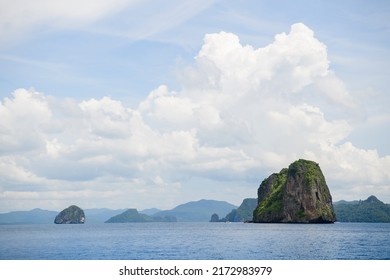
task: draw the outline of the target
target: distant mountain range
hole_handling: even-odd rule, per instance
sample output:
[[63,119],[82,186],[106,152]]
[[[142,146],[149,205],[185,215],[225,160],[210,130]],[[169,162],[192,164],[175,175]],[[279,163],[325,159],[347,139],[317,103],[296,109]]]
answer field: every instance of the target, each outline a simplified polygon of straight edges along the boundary
[[[28,211],[16,211],[5,213],[0,214],[0,224],[46,224],[53,223],[55,218],[59,212],[39,209],[38,208]],[[115,210],[104,208],[99,209],[85,209],[84,211],[86,218],[86,223],[103,223],[111,217],[115,215],[120,214],[127,209],[121,209]]]
[[54,220],[56,216],[59,212],[54,211],[44,210],[38,208],[28,211],[17,211],[6,213],[0,214],[0,224],[37,224],[54,223]]
[[106,208],[100,208],[98,209],[88,209],[84,210],[84,211],[86,218],[86,223],[102,223],[106,221],[110,218],[114,216],[124,212],[126,209],[120,209],[114,210]]
[[[208,222],[213,214],[217,214],[220,217],[224,217],[228,221],[243,221],[247,220],[256,204],[255,199],[245,199],[238,209],[235,205],[224,201],[208,200],[202,200],[189,202],[178,206],[170,210],[162,211],[156,208],[146,209],[138,213],[142,215],[152,216],[155,221],[163,221],[164,217],[175,217],[178,222]],[[337,221],[342,222],[390,222],[390,204],[383,203],[374,196],[371,196],[365,200],[355,201],[345,201],[343,200],[333,203],[336,214]],[[49,224],[53,223],[56,216],[59,212],[40,209],[39,208],[28,211],[16,211],[0,214],[0,224]],[[86,223],[103,223],[113,217],[124,213],[127,209],[119,209],[115,210],[104,208],[98,209],[85,209]]]
[[176,207],[171,210],[161,211],[153,215],[155,217],[172,216],[176,217],[178,222],[205,222],[209,221],[212,214],[216,213],[219,215],[224,215],[232,210],[238,207],[225,201],[207,200],[203,199],[202,200],[189,202]]
[[135,209],[129,209],[113,216],[104,222],[111,223],[142,222],[207,222],[209,219],[212,213],[227,213],[238,207],[224,201],[208,200],[202,199],[203,200],[189,202],[178,206],[170,210],[166,210],[162,211],[156,208],[146,209],[139,212]]
[[[223,215],[238,207],[234,205],[223,201],[209,200],[200,200],[186,203],[169,210],[162,211],[156,208],[146,209],[138,212],[141,214],[152,216],[155,221],[161,220],[162,221],[168,217],[173,216],[180,222],[195,222],[208,221],[213,213],[220,213],[218,214]],[[56,216],[59,212],[39,209],[34,209],[29,211],[17,211],[0,214],[0,224],[48,224],[53,223]],[[86,219],[86,223],[103,223],[113,217],[124,213],[127,209],[119,209],[115,210],[104,208],[98,209],[85,209],[84,211]]]

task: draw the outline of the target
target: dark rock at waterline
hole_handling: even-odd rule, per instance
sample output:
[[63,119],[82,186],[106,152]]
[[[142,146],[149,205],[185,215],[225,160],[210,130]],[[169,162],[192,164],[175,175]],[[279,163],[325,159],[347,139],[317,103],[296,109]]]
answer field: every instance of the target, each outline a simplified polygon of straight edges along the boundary
[[61,211],[56,217],[54,221],[55,224],[83,224],[85,221],[85,215],[83,210],[77,206],[73,205]]

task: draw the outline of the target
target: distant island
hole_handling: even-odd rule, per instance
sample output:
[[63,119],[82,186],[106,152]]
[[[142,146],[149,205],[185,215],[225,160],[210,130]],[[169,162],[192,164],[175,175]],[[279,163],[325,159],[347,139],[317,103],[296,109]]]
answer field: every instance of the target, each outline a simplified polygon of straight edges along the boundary
[[253,217],[253,212],[256,207],[258,203],[258,202],[257,198],[248,198],[244,199],[240,206],[236,209],[231,210],[224,218],[220,218],[218,214],[217,213],[213,213],[210,219],[210,222],[243,222],[252,221]]
[[367,222],[386,223],[390,223],[390,204],[386,204],[379,200],[374,196],[370,196],[365,200],[361,201],[354,201],[350,202],[344,201],[340,201],[334,204],[334,208],[336,212],[337,217],[337,221],[342,222]]
[[134,223],[155,222],[175,222],[177,221],[176,217],[172,216],[154,217],[145,214],[141,214],[136,210],[138,209],[128,209],[122,213],[114,216],[104,222],[107,223]]

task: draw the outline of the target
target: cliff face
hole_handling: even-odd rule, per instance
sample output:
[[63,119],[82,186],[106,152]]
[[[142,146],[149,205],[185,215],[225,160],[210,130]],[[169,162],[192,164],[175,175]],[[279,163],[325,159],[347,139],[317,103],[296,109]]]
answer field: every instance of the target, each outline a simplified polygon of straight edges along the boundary
[[85,221],[85,215],[83,210],[77,206],[73,205],[61,211],[56,217],[54,221],[55,224],[83,224]]
[[278,173],[274,173],[262,182],[258,190],[258,204],[253,213],[253,221],[260,223],[268,222],[317,223],[333,223],[336,219],[332,203],[332,198],[323,174],[318,164],[312,161],[304,160],[301,159],[291,164],[288,169],[284,168]]

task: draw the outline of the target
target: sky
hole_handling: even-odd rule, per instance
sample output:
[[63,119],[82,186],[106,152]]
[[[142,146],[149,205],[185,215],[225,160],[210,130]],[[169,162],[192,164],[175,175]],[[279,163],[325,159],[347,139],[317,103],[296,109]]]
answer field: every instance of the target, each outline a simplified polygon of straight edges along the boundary
[[324,174],[334,201],[366,199],[371,194],[390,204],[390,69],[390,5],[388,1],[257,1],[119,0],[115,1],[57,0],[0,0],[0,212],[38,208],[58,211],[72,204],[85,208],[152,208],[169,209],[179,204],[200,199],[225,200],[238,206],[246,197],[257,197],[257,188],[263,179],[301,158],[318,162]]

